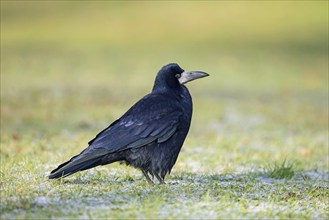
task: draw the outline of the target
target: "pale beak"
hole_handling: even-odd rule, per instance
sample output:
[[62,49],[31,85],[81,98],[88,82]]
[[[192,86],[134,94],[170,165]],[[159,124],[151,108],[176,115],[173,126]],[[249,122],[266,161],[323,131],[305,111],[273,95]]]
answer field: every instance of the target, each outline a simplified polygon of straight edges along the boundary
[[183,71],[185,72],[181,73],[180,77],[178,79],[180,84],[184,84],[193,80],[209,76],[210,75],[204,72],[198,71]]

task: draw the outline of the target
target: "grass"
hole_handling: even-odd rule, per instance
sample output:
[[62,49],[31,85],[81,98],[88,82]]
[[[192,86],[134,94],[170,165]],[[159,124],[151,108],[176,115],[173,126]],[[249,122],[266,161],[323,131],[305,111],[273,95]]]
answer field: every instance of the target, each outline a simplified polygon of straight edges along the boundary
[[[101,218],[120,219],[241,219],[265,218],[327,219],[329,215],[328,98],[328,2],[161,2],[157,3],[73,2],[23,2],[1,1],[1,136],[0,209],[1,219],[30,219],[61,218],[97,219]],[[140,172],[124,165],[114,164],[82,172],[59,181],[49,181],[46,175],[60,163],[83,150],[96,133],[123,114],[134,102],[151,90],[156,71],[164,64],[174,60],[187,70],[204,70],[211,76],[188,85],[194,100],[194,114],[190,132],[171,175],[166,178],[168,184],[149,186]]]
[[278,179],[291,179],[295,174],[295,172],[293,168],[293,164],[291,161],[290,163],[285,160],[280,164],[276,163],[275,163],[267,165],[267,166],[264,170],[268,177]]

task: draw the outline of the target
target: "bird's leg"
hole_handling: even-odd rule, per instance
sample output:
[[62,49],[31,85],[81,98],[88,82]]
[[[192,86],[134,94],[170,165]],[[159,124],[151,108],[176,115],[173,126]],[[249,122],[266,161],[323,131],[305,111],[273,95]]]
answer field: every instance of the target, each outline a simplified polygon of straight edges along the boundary
[[164,179],[160,177],[158,173],[155,173],[155,177],[157,178],[161,185],[162,184],[166,184],[164,181]]
[[150,185],[153,185],[154,183],[150,178],[148,174],[145,170],[142,170],[143,173],[147,181]]

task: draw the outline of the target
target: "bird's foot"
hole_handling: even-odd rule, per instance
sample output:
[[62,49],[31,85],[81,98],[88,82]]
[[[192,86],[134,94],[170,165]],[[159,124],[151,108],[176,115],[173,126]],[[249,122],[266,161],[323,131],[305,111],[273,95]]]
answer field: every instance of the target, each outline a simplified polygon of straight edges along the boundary
[[166,184],[164,180],[164,178],[162,178],[157,174],[155,174],[155,175],[158,180],[160,184]]

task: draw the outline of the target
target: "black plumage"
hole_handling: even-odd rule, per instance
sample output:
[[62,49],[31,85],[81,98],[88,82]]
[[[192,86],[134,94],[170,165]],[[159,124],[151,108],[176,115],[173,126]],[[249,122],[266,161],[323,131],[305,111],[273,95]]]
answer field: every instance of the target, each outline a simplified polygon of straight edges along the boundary
[[50,173],[49,178],[54,179],[68,176],[76,172],[92,168],[99,165],[104,165],[119,161],[124,161],[129,165],[141,170],[149,183],[153,183],[149,175],[158,179],[160,183],[164,183],[164,179],[167,173],[170,173],[176,161],[184,141],[189,130],[192,114],[192,100],[189,91],[183,84],[192,80],[203,77],[208,76],[208,74],[198,71],[193,71],[187,72],[182,69],[176,64],[168,64],[161,68],[156,77],[152,92],[145,96],[129,109],[124,115],[98,134],[96,137],[89,142],[89,146],[78,155],[64,163]]

